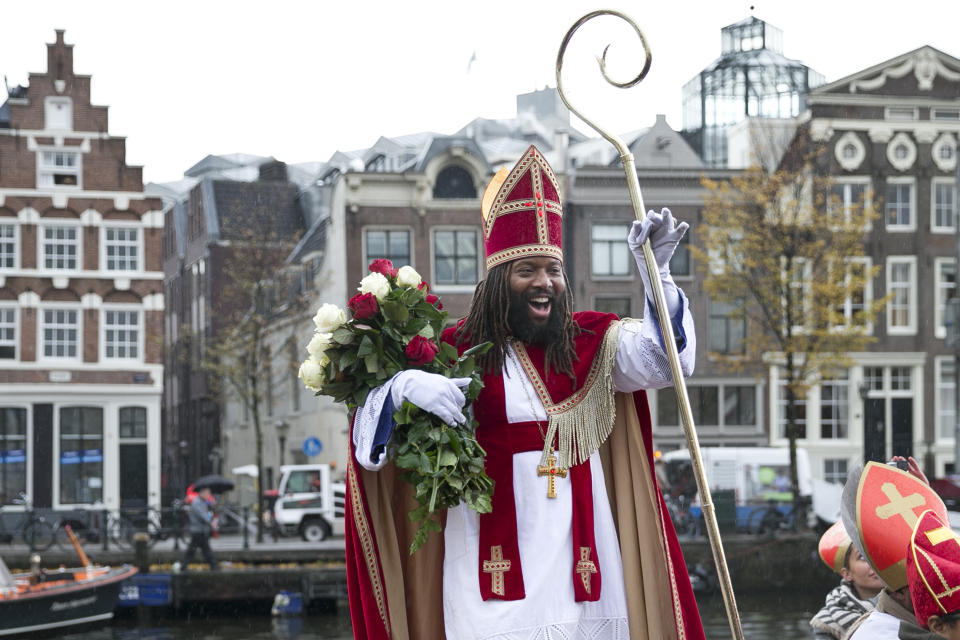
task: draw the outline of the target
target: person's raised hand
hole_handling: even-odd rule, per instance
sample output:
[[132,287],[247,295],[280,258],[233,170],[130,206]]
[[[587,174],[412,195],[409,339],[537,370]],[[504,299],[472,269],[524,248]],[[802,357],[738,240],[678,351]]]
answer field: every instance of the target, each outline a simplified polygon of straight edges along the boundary
[[[659,272],[660,277],[664,284],[673,284],[669,266],[670,261],[676,249],[689,227],[686,222],[677,223],[669,209],[663,208],[660,213],[650,210],[643,221],[634,221],[627,238],[628,246],[633,254],[648,298],[653,301],[651,285],[643,250],[643,243],[649,238],[651,247]],[[664,291],[670,311],[673,313],[680,301],[674,286],[670,287],[665,286]]]
[[420,408],[437,416],[445,423],[450,426],[463,425],[467,420],[462,411],[466,399],[461,389],[470,384],[471,378],[451,378],[414,369],[410,369],[400,373],[394,378],[391,392],[394,405],[399,408],[403,401],[408,401]]

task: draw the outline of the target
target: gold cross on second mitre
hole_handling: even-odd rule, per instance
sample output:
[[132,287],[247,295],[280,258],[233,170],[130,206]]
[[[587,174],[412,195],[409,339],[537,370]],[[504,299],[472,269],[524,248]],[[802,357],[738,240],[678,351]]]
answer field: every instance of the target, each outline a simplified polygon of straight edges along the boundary
[[901,517],[912,530],[918,519],[913,508],[925,506],[926,500],[920,493],[913,493],[906,496],[901,495],[897,488],[893,483],[888,482],[881,485],[881,491],[886,495],[890,502],[876,508],[876,515],[880,518],[885,520],[895,516]]
[[556,480],[557,476],[565,478],[568,470],[555,467],[556,461],[556,456],[550,455],[547,460],[547,465],[538,465],[537,470],[537,476],[548,476],[548,485],[547,498],[557,498],[556,487]]

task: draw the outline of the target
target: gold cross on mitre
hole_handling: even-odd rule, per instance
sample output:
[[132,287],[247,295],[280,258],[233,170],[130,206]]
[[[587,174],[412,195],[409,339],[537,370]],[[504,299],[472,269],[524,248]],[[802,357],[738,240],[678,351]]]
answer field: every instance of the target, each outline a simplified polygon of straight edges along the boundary
[[547,498],[557,498],[556,487],[556,480],[557,476],[565,478],[568,470],[555,467],[556,461],[556,456],[550,455],[547,459],[547,465],[538,465],[537,470],[538,477],[548,476],[548,487]]
[[591,594],[591,581],[592,575],[598,571],[595,563],[590,559],[591,551],[590,547],[579,547],[579,554],[580,558],[575,567],[575,572],[580,574],[581,580],[587,594]]
[[491,559],[483,562],[483,572],[491,574],[491,590],[495,595],[505,596],[504,574],[511,569],[511,560],[503,560],[502,547],[498,545],[491,547]]
[[914,509],[925,505],[925,499],[920,493],[913,493],[903,497],[893,483],[888,482],[881,485],[881,490],[891,501],[876,508],[876,515],[880,518],[885,520],[899,515],[912,530],[918,519]]

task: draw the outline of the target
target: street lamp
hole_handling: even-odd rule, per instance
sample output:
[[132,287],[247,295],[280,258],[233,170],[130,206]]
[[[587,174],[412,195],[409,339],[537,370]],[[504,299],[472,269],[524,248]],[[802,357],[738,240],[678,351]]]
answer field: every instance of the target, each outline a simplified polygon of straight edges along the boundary
[[289,431],[290,426],[285,420],[277,420],[275,424],[275,429],[278,437],[279,445],[279,466],[283,466],[284,462],[284,450],[286,441],[286,437]]

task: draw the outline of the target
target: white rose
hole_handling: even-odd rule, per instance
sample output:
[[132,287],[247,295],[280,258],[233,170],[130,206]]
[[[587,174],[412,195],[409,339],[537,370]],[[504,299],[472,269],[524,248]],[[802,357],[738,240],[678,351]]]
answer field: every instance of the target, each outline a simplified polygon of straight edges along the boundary
[[346,316],[344,311],[335,305],[328,303],[324,303],[318,310],[313,319],[318,331],[322,333],[330,333],[337,328],[346,322]]
[[322,359],[317,359],[311,358],[304,361],[301,365],[298,374],[306,387],[315,391],[320,391],[325,381],[323,367],[330,361],[324,355]]
[[362,293],[370,293],[374,295],[378,301],[382,301],[387,296],[391,289],[390,284],[387,278],[381,274],[375,272],[369,274],[361,280],[358,290]]
[[308,343],[307,350],[311,357],[318,359],[322,356],[325,357],[324,353],[332,344],[332,333],[324,333],[316,332]]
[[397,279],[397,284],[402,287],[418,288],[422,281],[420,274],[410,266],[403,266],[398,270]]

